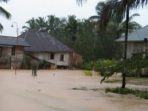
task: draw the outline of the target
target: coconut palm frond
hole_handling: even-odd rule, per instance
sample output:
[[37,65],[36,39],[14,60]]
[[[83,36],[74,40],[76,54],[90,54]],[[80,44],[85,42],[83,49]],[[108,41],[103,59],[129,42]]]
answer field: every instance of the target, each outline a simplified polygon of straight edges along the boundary
[[108,1],[104,6],[102,9],[100,16],[100,25],[99,23],[100,30],[104,30],[109,22],[110,19],[112,15],[112,9],[113,7],[111,1]]
[[12,18],[11,17],[11,14],[2,7],[0,5],[0,14],[4,16],[8,19]]
[[23,26],[22,28],[26,30],[27,30],[31,29],[27,26]]
[[3,30],[3,26],[4,25],[0,24],[0,32],[4,31]]
[[106,2],[99,2],[96,7],[96,11],[98,15],[100,15],[104,6],[105,6]]
[[92,16],[88,18],[90,19],[88,20],[97,21],[99,20],[99,16]]
[[0,2],[5,2],[6,3],[10,0],[0,0]]
[[133,20],[134,17],[137,17],[141,15],[137,13],[132,14],[129,18],[129,21]]
[[131,31],[136,30],[142,27],[141,26],[141,25],[134,21],[130,22],[129,23],[129,32],[133,32]]
[[[129,3],[131,7],[136,8],[140,6],[142,6],[142,7],[148,4],[148,0],[133,0],[129,1]],[[124,1],[125,1],[126,0],[124,0]]]
[[76,0],[77,4],[80,6],[82,6],[83,3],[87,1],[88,0]]

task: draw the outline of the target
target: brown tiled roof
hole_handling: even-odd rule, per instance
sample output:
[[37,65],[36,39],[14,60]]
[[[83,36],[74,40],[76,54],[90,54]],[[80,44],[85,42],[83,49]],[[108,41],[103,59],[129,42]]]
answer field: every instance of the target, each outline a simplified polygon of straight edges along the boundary
[[71,49],[56,39],[50,35],[46,32],[42,32],[26,31],[28,32],[24,32],[21,36],[20,34],[20,38],[23,38],[29,43],[31,47],[25,47],[25,51],[32,52],[72,52],[72,49]]

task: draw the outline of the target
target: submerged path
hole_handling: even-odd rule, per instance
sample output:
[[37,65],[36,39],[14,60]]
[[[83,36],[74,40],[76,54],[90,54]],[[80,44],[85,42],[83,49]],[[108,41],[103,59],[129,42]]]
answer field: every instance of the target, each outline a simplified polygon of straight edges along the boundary
[[21,70],[17,71],[17,75],[15,77],[14,72],[15,71],[9,70],[0,70],[0,111],[147,111],[148,107],[148,101],[141,99],[135,97],[130,95],[124,96],[113,94],[105,94],[103,88],[109,86],[109,84],[105,84],[101,85],[99,83],[99,77],[96,76],[92,77],[88,77],[83,74],[83,71],[55,70],[50,71],[50,70],[44,71],[46,70],[42,70],[38,72],[38,76],[34,79],[31,75],[31,71],[29,70]]

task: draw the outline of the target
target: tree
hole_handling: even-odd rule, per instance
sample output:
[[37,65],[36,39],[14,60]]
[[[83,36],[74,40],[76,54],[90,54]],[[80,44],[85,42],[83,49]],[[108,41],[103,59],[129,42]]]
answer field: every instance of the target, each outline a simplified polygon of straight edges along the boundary
[[[47,32],[51,34],[51,35],[55,35],[56,36],[57,35],[58,37],[57,33],[59,33],[59,31],[62,31],[65,25],[65,21],[67,21],[63,18],[59,18],[53,15],[49,15],[48,17],[47,15]],[[60,33],[61,33],[62,32],[60,32]]]
[[69,37],[70,36],[72,41],[74,42],[76,39],[77,34],[79,26],[78,23],[78,19],[77,21],[76,16],[72,15],[68,17],[67,24],[65,26],[65,30],[69,33]]
[[[6,11],[1,5],[0,8],[0,14],[4,16],[6,19],[10,19],[11,15],[8,11]],[[0,31],[4,30],[3,29],[3,26],[0,22]],[[7,3],[9,1],[7,0],[0,0],[0,2],[4,2]]]
[[33,18],[31,19],[26,22],[27,26],[24,26],[22,27],[25,31],[30,30],[38,31],[39,29],[39,27],[36,22],[36,19]]
[[[124,18],[124,16],[119,16],[117,17],[113,17],[110,19],[108,24],[106,28],[106,31],[113,33],[113,32],[117,34],[115,35],[113,35],[117,38],[119,38],[121,35],[122,34],[125,32],[126,26],[126,22]],[[97,15],[91,16],[89,19],[94,22],[97,27],[97,31],[99,34],[99,30],[100,32],[103,31],[98,29],[100,28],[98,27],[100,23],[102,13],[103,9],[107,3],[108,2],[99,2],[96,7]],[[131,32],[140,28],[142,27],[137,23],[138,22],[133,21],[133,18],[137,16],[141,16],[137,13],[132,14],[129,18],[129,32]]]
[[[109,21],[112,17],[116,17],[125,16],[126,20],[125,25],[126,23],[125,28],[126,26],[125,35],[124,50],[124,60],[128,59],[127,58],[127,44],[128,36],[129,20],[129,14],[130,9],[137,8],[139,6],[143,6],[147,4],[148,2],[148,0],[111,0],[107,1],[106,5],[105,5],[101,14],[100,21],[100,28],[103,29],[108,25]],[[122,81],[122,88],[125,88],[126,84],[126,72],[125,70],[122,75],[123,80]],[[77,0],[78,3],[82,3],[83,2],[87,0]],[[124,66],[124,68],[126,71],[126,66]]]
[[[123,0],[117,1],[119,0],[111,0],[109,1],[108,2],[106,8],[105,6],[103,13],[102,11],[102,15],[103,15],[101,19],[102,23],[100,26],[104,26],[102,27],[106,26],[109,21],[110,18],[114,16],[125,16],[126,20],[125,25],[126,29],[125,27],[125,34],[124,49],[124,61],[126,61],[127,57],[127,46],[128,34],[129,30],[128,32],[129,26],[129,13],[131,12],[129,12],[131,8],[137,8],[137,6],[147,4],[148,0]],[[126,66],[124,66],[124,70],[125,70],[122,74],[122,88],[125,88],[126,84],[126,70],[127,70]]]
[[61,27],[62,29],[64,24],[64,19],[60,19],[54,16],[54,15],[50,15],[46,17],[39,17],[35,19],[36,18],[33,18],[27,21],[27,23],[26,21],[27,26],[25,25],[24,27],[23,25],[23,29],[26,31],[28,30],[41,31],[45,31],[52,35],[56,35]]

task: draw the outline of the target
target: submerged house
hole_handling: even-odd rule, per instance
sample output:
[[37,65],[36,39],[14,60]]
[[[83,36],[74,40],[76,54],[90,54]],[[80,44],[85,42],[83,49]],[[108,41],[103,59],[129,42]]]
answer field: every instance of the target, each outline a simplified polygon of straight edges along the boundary
[[67,67],[71,65],[73,56],[70,55],[74,55],[73,52],[73,50],[56,39],[47,33],[46,32],[42,32],[26,31],[28,32],[24,32],[21,36],[20,34],[19,38],[22,38],[30,44],[30,47],[25,47],[24,49],[25,53],[30,55],[30,56],[39,60],[40,61],[45,61],[49,63],[50,63],[50,67],[55,67],[59,66],[63,67]]
[[[144,27],[137,30],[133,32],[129,33],[128,37],[127,50],[127,58],[129,58],[134,54],[148,52],[148,25]],[[125,37],[126,36],[123,36],[121,37],[115,41],[119,42],[124,43]]]
[[45,32],[41,32],[27,31],[20,35],[21,36],[16,37],[0,36],[0,68],[9,68],[13,69],[17,67],[18,68],[20,68],[24,65],[22,64],[25,60],[25,55],[29,56],[31,58],[29,62],[36,61],[39,63],[45,62],[48,63],[49,67],[53,68],[60,67],[69,67],[69,66],[78,64],[82,62],[82,58],[79,54],[75,53],[72,49],[62,43],[55,38],[51,36],[47,33]]
[[24,53],[24,47],[28,47],[30,46],[23,38],[19,38],[6,36],[0,36],[0,68],[10,68],[12,69],[16,67],[16,66],[19,67],[20,67],[23,57]]

